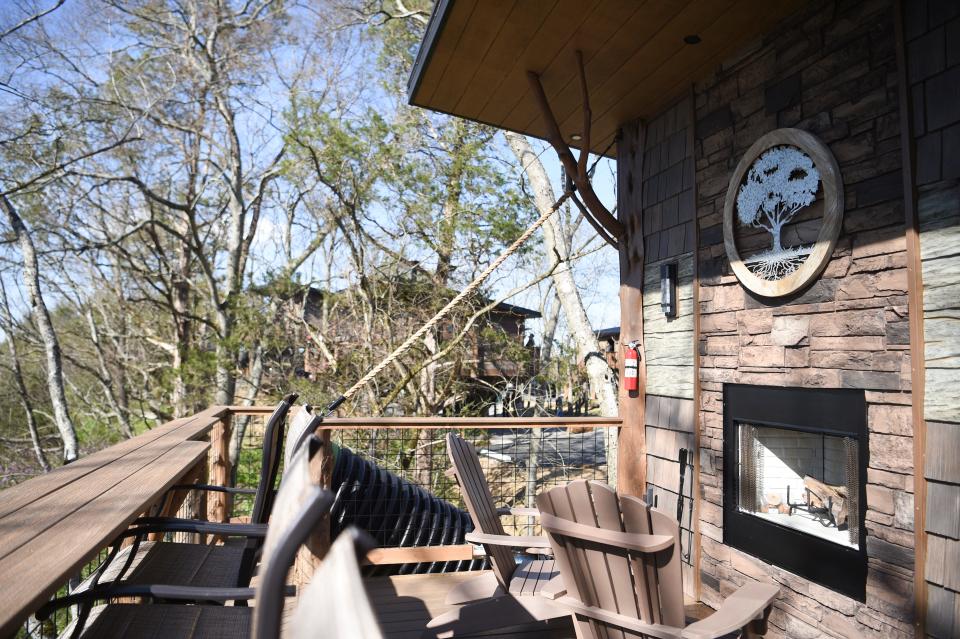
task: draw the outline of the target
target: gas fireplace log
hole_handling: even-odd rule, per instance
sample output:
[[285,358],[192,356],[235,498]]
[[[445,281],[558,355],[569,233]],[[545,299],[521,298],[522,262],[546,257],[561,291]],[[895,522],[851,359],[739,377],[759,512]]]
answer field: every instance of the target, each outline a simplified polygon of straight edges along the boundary
[[808,475],[803,478],[805,486],[810,493],[811,499],[816,498],[820,503],[812,503],[808,505],[826,508],[829,503],[831,512],[837,527],[844,526],[847,522],[848,508],[847,491],[846,487],[826,484]]

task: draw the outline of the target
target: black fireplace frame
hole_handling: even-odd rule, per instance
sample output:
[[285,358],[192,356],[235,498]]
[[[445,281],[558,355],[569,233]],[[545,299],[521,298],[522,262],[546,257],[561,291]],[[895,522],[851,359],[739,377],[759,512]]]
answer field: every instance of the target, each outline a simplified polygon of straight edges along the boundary
[[[865,514],[868,453],[867,410],[864,390],[850,389],[816,389],[724,384],[723,543],[862,602],[865,598],[867,567]],[[738,424],[742,422],[830,435],[856,438],[858,443],[859,497],[858,501],[859,549],[853,549],[738,510],[739,482],[738,464],[739,450]]]

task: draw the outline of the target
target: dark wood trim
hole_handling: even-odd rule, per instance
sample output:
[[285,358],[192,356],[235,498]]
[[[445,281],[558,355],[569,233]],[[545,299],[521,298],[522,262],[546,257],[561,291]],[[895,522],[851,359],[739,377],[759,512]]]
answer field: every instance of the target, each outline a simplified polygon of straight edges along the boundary
[[414,97],[420,86],[425,68],[432,57],[439,35],[451,11],[453,4],[452,0],[438,0],[435,5],[426,29],[425,35],[420,45],[407,85],[407,99],[409,104],[415,104]]
[[[642,232],[642,185],[643,155],[646,133],[646,122],[636,119],[629,125],[637,128],[636,135],[620,133],[617,148],[617,180],[618,216],[627,232],[620,240],[619,249],[620,285],[619,289],[621,334],[619,348],[620,379],[623,379],[623,356],[626,343],[636,341],[640,357],[638,371],[638,391],[625,391],[621,382],[618,394],[619,413],[623,424],[618,441],[617,486],[618,492],[641,497],[645,494],[647,469],[645,433],[646,357],[644,348],[643,317],[644,242]],[[628,168],[623,158],[626,144],[636,144],[634,162]],[[632,175],[632,190],[629,185],[628,170]],[[628,216],[637,216],[632,224]]]
[[463,417],[416,417],[376,418],[372,417],[330,418],[324,420],[315,430],[336,429],[455,429],[461,428],[480,429],[523,428],[619,428],[622,424],[621,417],[611,417],[479,417],[475,418]]
[[[699,514],[701,497],[700,492],[700,412],[701,392],[699,372],[700,313],[699,304],[699,222],[696,210],[697,190],[696,170],[694,169],[693,193],[694,201],[694,214],[693,218],[694,230],[692,296],[694,333],[693,342],[693,406],[693,439],[694,443],[693,482],[691,489],[694,506],[690,524],[693,531],[693,551],[692,564],[694,576],[694,593],[697,601],[701,601],[701,578],[700,571],[702,551]],[[691,114],[687,142],[688,148],[696,166],[696,145],[695,128],[696,122],[695,93],[693,85],[690,85],[689,96]]]
[[927,589],[925,581],[926,538],[925,525],[926,499],[926,482],[924,477],[926,429],[924,414],[925,379],[922,270],[915,179],[915,147],[912,123],[910,87],[907,69],[902,0],[896,0],[894,7],[895,36],[897,61],[901,148],[907,258],[908,298],[908,319],[910,339],[911,379],[911,405],[912,409],[914,458],[914,529],[915,535],[914,558],[914,626],[917,637],[925,636]]

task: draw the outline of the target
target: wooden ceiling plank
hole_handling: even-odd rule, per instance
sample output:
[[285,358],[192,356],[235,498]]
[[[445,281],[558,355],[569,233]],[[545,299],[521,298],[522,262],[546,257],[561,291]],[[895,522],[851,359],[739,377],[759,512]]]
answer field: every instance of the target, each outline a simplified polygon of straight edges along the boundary
[[[662,67],[668,67],[673,70],[672,58],[686,48],[693,48],[683,42],[683,36],[691,34],[698,34],[710,25],[733,4],[733,0],[705,3],[692,2],[676,14],[651,37],[639,40],[642,44],[614,70],[605,72],[606,78],[587,70],[588,79],[592,77],[590,89],[591,103],[595,116],[603,114],[617,101],[624,92],[625,85],[632,87],[636,90],[647,91],[646,78]],[[580,110],[580,92],[571,87],[554,97],[561,127],[577,129]],[[639,111],[635,117],[645,115]]]
[[413,100],[414,104],[430,105],[445,73],[451,62],[453,54],[477,4],[478,0],[462,0],[453,3],[439,38],[424,70],[424,74]]
[[[585,71],[590,91],[591,107],[595,114],[605,110],[604,95],[608,99],[623,87],[626,77],[632,83],[640,80],[627,69],[643,62],[649,55],[637,55],[653,46],[663,47],[673,37],[670,26],[680,19],[680,25],[701,23],[703,11],[695,2],[682,3],[657,0],[645,4],[643,10],[627,23],[617,22],[617,32],[601,46],[584,42]],[[555,69],[547,69],[542,78],[546,93],[559,122],[564,124],[572,113],[580,114],[581,102],[579,85],[575,74],[563,78]],[[540,117],[533,100],[528,100],[512,113],[507,120],[521,128],[531,127]],[[572,129],[560,127],[565,136],[579,130],[582,126],[578,124]],[[569,60],[559,62],[572,66],[572,53]],[[682,34],[678,40],[682,46]],[[665,58],[660,51],[659,59]]]
[[504,69],[510,68],[517,60],[518,43],[530,43],[538,33],[558,0],[548,2],[520,2],[502,28],[489,48],[454,108],[455,112],[467,114],[467,117],[477,117],[491,95],[491,89],[502,83],[504,76]]
[[455,111],[455,107],[489,48],[506,22],[510,20],[517,4],[516,0],[484,0],[484,3],[478,3],[456,45],[449,55],[449,62],[431,99],[430,104],[446,111]]
[[[492,122],[504,122],[520,102],[532,100],[529,93],[529,84],[526,74],[528,70],[542,71],[554,65],[558,59],[573,56],[571,43],[587,40],[596,41],[609,37],[611,16],[607,8],[619,9],[618,4],[607,0],[594,1],[590,6],[576,0],[561,0],[547,18],[542,27],[531,39],[523,53],[517,58],[499,85],[491,92],[480,113],[483,118]],[[626,7],[637,11],[641,5],[633,0],[627,0]],[[583,21],[570,20],[569,15],[583,15]]]
[[[609,104],[608,109],[597,117],[612,116],[616,119],[620,117],[654,116],[664,106],[669,103],[692,83],[704,76],[747,42],[760,35],[779,20],[781,16],[758,10],[757,2],[750,0],[740,0],[737,4],[719,16],[713,24],[699,32],[703,42],[695,46],[686,46],[670,59],[669,67],[660,67],[615,102]],[[745,34],[744,24],[751,25]],[[791,5],[799,5],[795,1]]]

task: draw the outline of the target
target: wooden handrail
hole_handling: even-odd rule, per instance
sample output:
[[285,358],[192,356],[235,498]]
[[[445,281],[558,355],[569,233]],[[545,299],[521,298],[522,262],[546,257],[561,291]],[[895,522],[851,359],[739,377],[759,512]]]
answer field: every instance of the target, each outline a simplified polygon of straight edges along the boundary
[[[622,419],[618,417],[574,417],[347,417],[336,417],[325,419],[320,429],[435,429],[458,428],[489,429],[543,428],[617,428],[622,426]],[[228,406],[224,409],[234,416],[248,416],[268,415],[274,410],[274,406]]]

